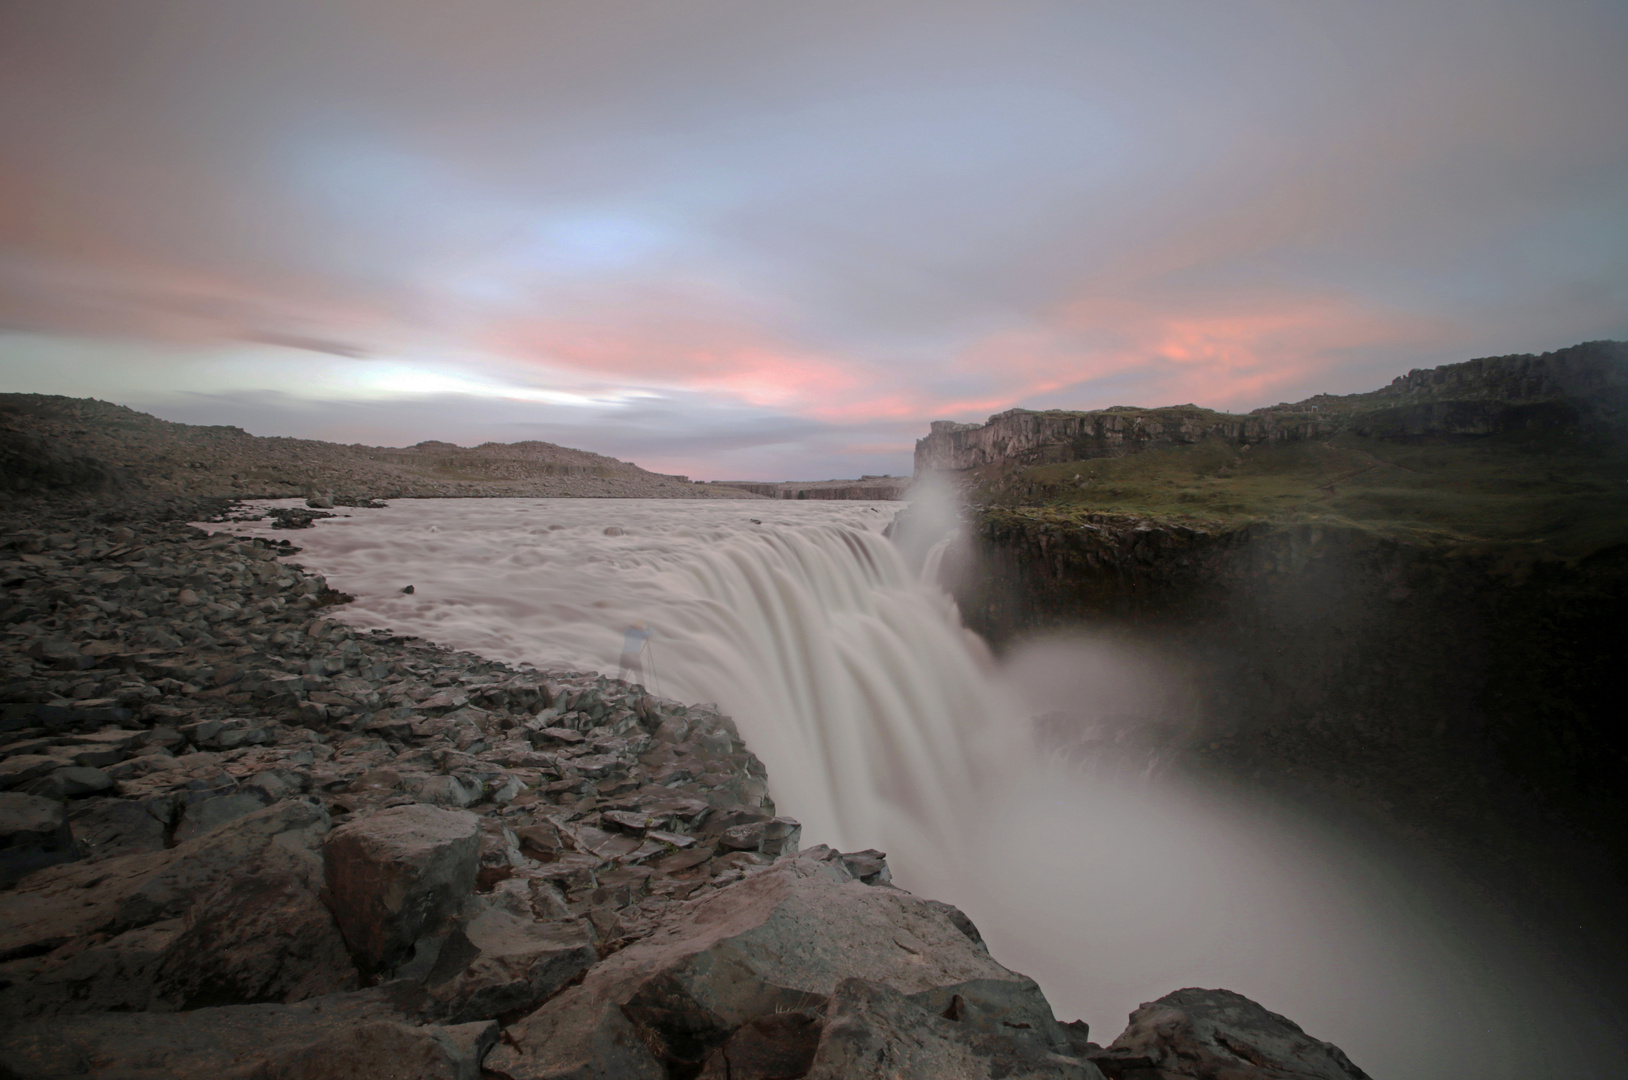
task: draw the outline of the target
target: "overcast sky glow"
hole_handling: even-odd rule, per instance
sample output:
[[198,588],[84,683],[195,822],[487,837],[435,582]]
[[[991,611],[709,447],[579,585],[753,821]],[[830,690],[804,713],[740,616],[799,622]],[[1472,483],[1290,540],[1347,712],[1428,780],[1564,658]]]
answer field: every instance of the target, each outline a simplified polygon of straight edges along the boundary
[[702,477],[813,478],[908,470],[911,445],[932,418],[976,420],[1011,406],[1084,408],[1188,402],[1233,409],[1377,386],[1413,367],[1628,334],[1628,6],[1616,0],[1493,0],[1000,2],[500,0],[464,5],[393,0],[79,0],[0,9],[0,388],[104,397],[183,421],[239,424],[254,432],[385,443],[547,439]]

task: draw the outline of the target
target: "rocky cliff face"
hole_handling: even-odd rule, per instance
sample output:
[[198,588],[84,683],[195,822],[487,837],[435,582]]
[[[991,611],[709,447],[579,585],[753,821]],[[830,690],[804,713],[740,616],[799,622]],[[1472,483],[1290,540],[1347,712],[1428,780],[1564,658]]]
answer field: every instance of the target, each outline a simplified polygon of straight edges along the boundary
[[1628,347],[1616,342],[1591,342],[1539,356],[1519,355],[1478,359],[1428,370],[1416,370],[1371,393],[1344,396],[1322,395],[1234,416],[1190,405],[1149,409],[1122,407],[1087,412],[1008,410],[979,425],[934,421],[929,435],[916,443],[915,473],[971,470],[992,466],[1021,466],[1109,457],[1218,439],[1238,447],[1325,437],[1347,429],[1382,437],[1471,434],[1567,426],[1617,426],[1628,413]]
[[915,474],[966,470],[1000,464],[1028,465],[1116,456],[1157,448],[1196,444],[1215,437],[1240,446],[1274,441],[1311,438],[1332,430],[1331,426],[1315,418],[1229,415],[1189,405],[1155,409],[1117,408],[1088,412],[1011,410],[991,417],[983,426],[934,421],[929,435],[916,443]]

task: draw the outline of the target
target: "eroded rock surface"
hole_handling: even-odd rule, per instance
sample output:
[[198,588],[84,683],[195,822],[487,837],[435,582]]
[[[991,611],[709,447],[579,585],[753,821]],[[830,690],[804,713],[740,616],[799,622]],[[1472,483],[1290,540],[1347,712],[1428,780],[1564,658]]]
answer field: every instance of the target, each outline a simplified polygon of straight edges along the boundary
[[1232,991],[1187,988],[1140,1006],[1130,1017],[1130,1026],[1106,1050],[1089,1054],[1091,1058],[1111,1080],[1370,1080],[1338,1047],[1309,1036],[1293,1022]]

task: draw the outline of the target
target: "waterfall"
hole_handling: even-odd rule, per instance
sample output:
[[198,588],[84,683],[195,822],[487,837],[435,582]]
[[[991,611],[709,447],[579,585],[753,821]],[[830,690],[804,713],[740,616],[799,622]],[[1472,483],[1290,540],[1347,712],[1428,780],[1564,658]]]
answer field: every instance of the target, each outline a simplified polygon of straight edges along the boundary
[[668,698],[721,705],[765,764],[779,811],[804,822],[804,842],[886,850],[898,884],[966,909],[1003,963],[1038,979],[1062,1018],[1085,1015],[1106,1042],[1134,1005],[1184,985],[1224,986],[1253,997],[1344,1048],[1373,1075],[1406,1078],[1527,1075],[1515,1032],[1586,1007],[1507,934],[1466,930],[1456,908],[1380,855],[1227,793],[1100,759],[1088,765],[1031,745],[1032,715],[1059,707],[1079,733],[1129,732],[1182,681],[1169,663],[1102,640],[1051,641],[996,665],[935,581],[948,525],[941,506],[920,515],[930,525],[893,541],[882,534],[898,505],[718,500],[401,500],[382,510],[351,510],[297,536],[303,562],[358,599],[333,614],[362,628],[384,627],[515,664],[615,673],[623,628],[640,619],[654,627],[643,681]]

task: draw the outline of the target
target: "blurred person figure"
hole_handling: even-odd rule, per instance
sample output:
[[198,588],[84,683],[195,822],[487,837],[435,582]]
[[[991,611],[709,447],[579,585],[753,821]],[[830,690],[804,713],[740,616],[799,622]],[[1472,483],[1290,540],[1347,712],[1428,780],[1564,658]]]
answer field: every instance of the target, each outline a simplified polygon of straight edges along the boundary
[[655,632],[644,620],[637,620],[625,629],[623,649],[621,654],[618,678],[628,681],[630,674],[635,677],[630,681],[643,681],[644,669],[642,655],[649,640]]

